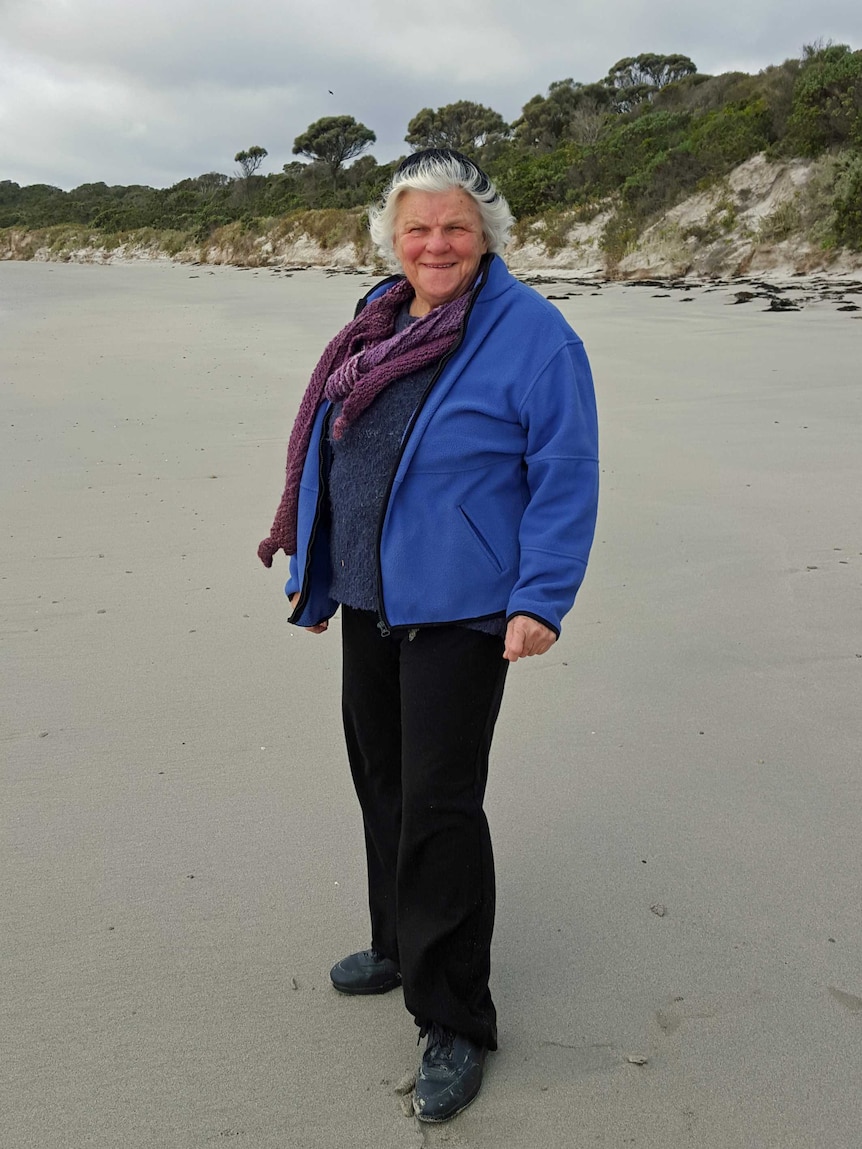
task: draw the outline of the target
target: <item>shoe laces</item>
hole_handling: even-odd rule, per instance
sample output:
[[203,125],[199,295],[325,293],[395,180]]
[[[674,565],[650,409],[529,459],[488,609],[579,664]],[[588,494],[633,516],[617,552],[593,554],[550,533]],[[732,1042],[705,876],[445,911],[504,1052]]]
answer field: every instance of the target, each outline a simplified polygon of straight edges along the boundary
[[423,1023],[420,1028],[417,1046],[424,1036],[429,1038],[425,1056],[430,1060],[438,1058],[451,1058],[456,1035],[453,1030],[432,1021]]

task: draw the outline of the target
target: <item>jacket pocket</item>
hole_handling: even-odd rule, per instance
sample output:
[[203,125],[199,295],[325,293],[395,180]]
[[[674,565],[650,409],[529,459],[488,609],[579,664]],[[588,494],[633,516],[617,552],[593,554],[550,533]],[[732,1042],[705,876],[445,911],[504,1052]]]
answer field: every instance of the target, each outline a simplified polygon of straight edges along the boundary
[[458,504],[458,509],[467,527],[477,544],[498,573],[503,573],[505,568],[496,552],[464,506]]

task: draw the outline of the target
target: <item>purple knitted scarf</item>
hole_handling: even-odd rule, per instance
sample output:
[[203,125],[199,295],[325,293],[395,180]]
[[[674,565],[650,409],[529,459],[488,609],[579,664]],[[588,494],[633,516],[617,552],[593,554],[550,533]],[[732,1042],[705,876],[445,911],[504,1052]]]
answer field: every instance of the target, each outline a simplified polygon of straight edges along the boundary
[[289,556],[296,552],[297,511],[300,481],[308,450],[315,416],[322,400],[342,401],[341,411],[332,428],[333,437],[337,440],[391,382],[434,363],[454,347],[457,342],[470,297],[468,293],[432,311],[399,333],[395,332],[396,319],[403,306],[414,296],[413,288],[405,278],[371,303],[328,344],[313,373],[300,405],[288,445],[285,488],[269,536],[260,543],[258,554],[265,566],[271,567],[274,556],[280,548]]

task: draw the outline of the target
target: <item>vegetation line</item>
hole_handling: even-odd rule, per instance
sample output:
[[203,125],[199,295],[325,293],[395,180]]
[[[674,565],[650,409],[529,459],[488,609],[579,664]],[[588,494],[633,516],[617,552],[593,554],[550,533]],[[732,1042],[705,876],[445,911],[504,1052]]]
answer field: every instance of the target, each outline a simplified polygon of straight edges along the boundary
[[[476,158],[498,182],[518,220],[518,241],[536,243],[551,255],[567,246],[572,226],[602,220],[595,242],[609,268],[626,258],[649,228],[689,196],[721,187],[735,168],[760,154],[773,161],[821,160],[816,181],[805,202],[785,204],[764,226],[763,240],[801,235],[824,251],[862,251],[862,53],[847,46],[820,43],[803,48],[801,56],[752,75],[736,72],[707,77],[686,56],[647,53],[618,61],[601,80],[586,84],[564,78],[527,102],[516,122],[507,125],[495,110],[467,101],[420,111],[409,121],[405,141],[411,147],[452,146]],[[395,164],[379,164],[367,150],[375,141],[375,132],[346,115],[320,119],[294,140],[293,159],[278,174],[257,174],[267,151],[257,144],[235,154],[236,174],[206,173],[163,189],[90,183],[68,192],[46,185],[21,186],[9,180],[0,181],[0,258],[72,258],[74,251],[158,253],[164,256],[263,265],[310,242],[322,251],[353,250],[357,264],[372,260],[365,238],[363,206],[377,198]],[[722,209],[720,196],[710,221],[682,237],[690,243],[712,242],[731,227],[740,204],[731,197]]]

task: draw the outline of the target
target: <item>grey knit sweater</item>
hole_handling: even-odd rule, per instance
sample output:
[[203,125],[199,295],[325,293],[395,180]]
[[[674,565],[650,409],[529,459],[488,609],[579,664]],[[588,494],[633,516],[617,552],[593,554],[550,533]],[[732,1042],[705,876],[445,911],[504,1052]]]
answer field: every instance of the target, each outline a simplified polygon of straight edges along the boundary
[[[331,595],[337,601],[360,610],[377,611],[376,554],[380,513],[390,477],[398,456],[403,436],[412,415],[433,377],[436,367],[431,366],[394,382],[376,397],[371,406],[350,425],[339,440],[330,438],[331,456],[329,491],[331,514],[331,560],[333,573]],[[505,633],[505,618],[501,616],[468,625],[472,628],[500,636]],[[406,306],[396,321],[396,331],[402,331],[412,320]]]

